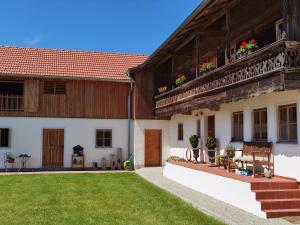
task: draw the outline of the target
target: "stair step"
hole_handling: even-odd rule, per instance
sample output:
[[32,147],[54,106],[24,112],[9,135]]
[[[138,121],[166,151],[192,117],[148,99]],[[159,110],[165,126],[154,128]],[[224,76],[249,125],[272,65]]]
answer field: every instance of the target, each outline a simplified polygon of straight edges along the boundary
[[295,181],[280,181],[276,182],[252,182],[251,185],[251,189],[252,191],[261,190],[268,190],[285,189],[298,189],[299,187],[297,182]]
[[263,210],[266,214],[268,219],[269,218],[278,218],[288,216],[300,216],[300,208],[296,208],[298,209],[281,209],[267,210]]
[[255,191],[256,195],[256,199],[260,201],[260,200],[269,199],[291,199],[300,198],[300,189],[281,189],[279,190],[263,190]]
[[261,209],[264,210],[269,210],[274,209],[272,210],[279,209],[295,209],[300,208],[300,198],[297,198],[293,199],[269,199],[261,200]]

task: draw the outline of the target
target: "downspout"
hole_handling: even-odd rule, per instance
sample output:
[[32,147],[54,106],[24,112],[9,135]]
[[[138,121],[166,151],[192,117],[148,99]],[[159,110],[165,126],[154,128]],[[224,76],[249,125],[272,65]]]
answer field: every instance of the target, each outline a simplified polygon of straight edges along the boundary
[[133,152],[131,155],[131,150],[130,152],[131,146],[131,134],[132,136],[131,131],[131,96],[133,91],[133,87],[134,81],[130,78],[130,74],[128,71],[127,75],[130,79],[130,90],[128,96],[128,143],[127,150],[128,148],[127,156],[128,160],[132,161],[133,159]]

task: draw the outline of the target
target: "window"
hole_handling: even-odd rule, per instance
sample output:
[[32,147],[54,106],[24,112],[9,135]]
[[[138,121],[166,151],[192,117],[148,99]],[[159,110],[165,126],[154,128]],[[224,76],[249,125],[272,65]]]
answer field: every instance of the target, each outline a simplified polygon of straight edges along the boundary
[[112,146],[112,130],[108,129],[97,129],[96,132],[96,147],[105,148],[111,148]]
[[184,139],[183,129],[183,125],[184,124],[180,123],[178,125],[178,139],[179,141],[183,141]]
[[242,111],[240,112],[234,112],[233,115],[233,132],[232,141],[243,141],[243,113]]
[[267,109],[265,108],[261,108],[263,109],[258,109],[254,110],[254,140],[257,141],[267,141]]
[[9,147],[9,129],[7,128],[0,128],[0,147]]
[[293,104],[291,105],[280,106],[279,108],[279,141],[297,142],[297,113],[296,104]]
[[66,86],[65,82],[46,81],[44,83],[44,94],[66,94]]
[[197,133],[196,131],[198,138],[201,138],[201,120],[199,119],[197,119],[196,123],[197,127],[196,125]]

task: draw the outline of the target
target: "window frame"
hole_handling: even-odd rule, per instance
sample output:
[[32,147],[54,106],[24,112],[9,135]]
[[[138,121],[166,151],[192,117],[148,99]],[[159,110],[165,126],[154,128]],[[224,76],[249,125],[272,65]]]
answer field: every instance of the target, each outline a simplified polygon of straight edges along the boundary
[[[278,117],[277,122],[278,130],[277,141],[280,143],[298,143],[298,125],[297,104],[295,103],[293,104],[279,105],[277,109],[278,111]],[[285,108],[286,110],[286,120],[284,125],[286,125],[287,139],[282,139],[281,136],[281,109],[282,109]],[[296,118],[295,122],[290,122],[289,119],[289,109],[292,109],[290,108],[295,108],[296,110]],[[291,125],[296,125],[296,132],[295,137],[296,135],[296,139],[291,139],[290,126],[293,126]]]
[[[56,95],[66,95],[67,91],[67,85],[65,81],[50,81],[46,80],[48,81],[44,81],[43,92],[43,94]],[[64,89],[63,93],[58,87],[59,85],[63,85],[64,86],[63,91]],[[46,85],[48,85],[51,87],[49,88],[48,86],[49,90],[51,88],[51,91],[47,90],[46,89]],[[53,87],[50,86],[51,84]]]
[[[113,144],[113,130],[111,129],[104,129],[100,128],[102,129],[98,128],[100,129],[96,129],[95,134],[95,147],[98,148],[103,149],[108,148],[112,148]],[[105,138],[105,132],[106,132],[109,131],[110,133],[110,146],[105,146],[105,140],[109,138]],[[103,140],[103,144],[102,146],[97,143],[98,142],[98,138],[97,136],[98,132],[103,132],[102,136]]]
[[184,141],[184,124],[182,123],[178,123],[177,128],[177,140],[180,141]]
[[[267,142],[268,140],[268,112],[267,107],[265,107],[263,108],[254,109],[253,112],[253,122],[252,120],[253,140],[256,142]],[[258,112],[259,112],[259,121],[260,119],[259,128],[260,126],[259,132],[260,130],[259,134],[260,138],[258,139],[256,138],[255,127],[255,113]],[[262,129],[264,125],[261,123],[262,117],[262,112],[266,112],[266,138],[264,139],[262,138],[263,134],[263,129]]]
[[[0,129],[0,148],[10,148],[11,140],[10,141],[11,133],[11,129],[7,127],[3,127],[1,128]],[[2,140],[1,136],[2,138],[1,132],[2,134],[2,130],[6,130],[8,131],[7,138],[7,146],[3,146],[2,144]]]
[[[234,142],[243,142],[244,138],[244,112],[242,111],[237,111],[232,113],[232,137],[231,141]],[[236,136],[235,131],[235,126],[234,128],[235,123],[234,118],[236,114],[238,117],[238,133]],[[241,127],[242,125],[242,131],[241,129],[240,125]],[[242,124],[241,122],[242,119]],[[242,133],[239,132],[241,131]],[[240,138],[237,138],[238,137]]]

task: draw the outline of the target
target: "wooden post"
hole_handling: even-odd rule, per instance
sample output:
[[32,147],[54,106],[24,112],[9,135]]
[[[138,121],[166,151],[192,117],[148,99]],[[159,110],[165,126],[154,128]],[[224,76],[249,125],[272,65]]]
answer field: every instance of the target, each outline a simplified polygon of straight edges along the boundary
[[286,34],[286,38],[291,41],[300,41],[300,0],[284,0],[283,3],[283,16],[284,26],[284,30]]
[[195,40],[195,54],[196,58],[195,60],[196,68],[195,73],[196,71],[196,78],[199,77],[199,66],[200,60],[199,45],[199,37],[200,36],[196,35]]
[[230,23],[230,10],[227,6],[226,13],[226,63],[230,63],[231,61],[231,54],[230,49],[231,51],[230,40],[230,30],[231,32]]
[[175,57],[173,54],[172,59],[171,65],[172,63],[171,67],[171,71],[172,75],[171,74],[172,89],[175,88],[175,80],[176,78],[175,75],[176,77],[175,72],[175,66],[174,68],[175,64],[175,60],[174,57]]

